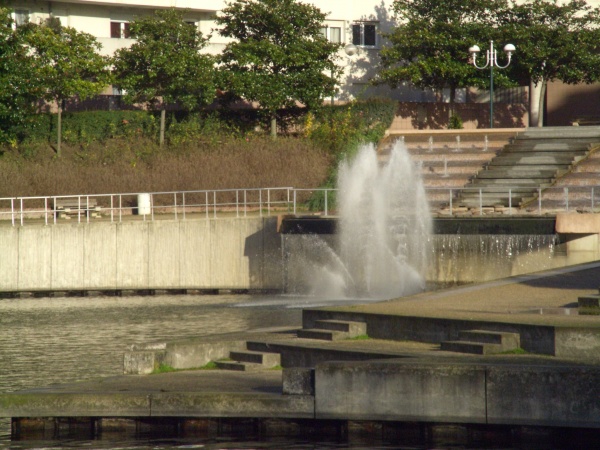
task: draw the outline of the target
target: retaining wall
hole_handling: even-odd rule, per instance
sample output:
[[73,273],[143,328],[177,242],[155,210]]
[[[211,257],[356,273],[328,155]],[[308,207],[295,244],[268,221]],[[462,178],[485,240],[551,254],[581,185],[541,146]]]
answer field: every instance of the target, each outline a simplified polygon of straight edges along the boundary
[[0,291],[126,289],[282,289],[281,242],[276,230],[276,218],[234,218],[230,219],[135,221],[118,223],[98,222],[86,224],[30,225],[24,227],[0,227]]

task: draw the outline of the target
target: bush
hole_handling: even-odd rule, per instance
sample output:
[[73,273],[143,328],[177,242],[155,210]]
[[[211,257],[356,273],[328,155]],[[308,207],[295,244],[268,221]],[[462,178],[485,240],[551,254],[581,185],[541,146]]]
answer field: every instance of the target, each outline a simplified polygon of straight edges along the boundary
[[[157,120],[152,113],[144,111],[85,111],[87,112],[63,113],[62,118],[62,142],[69,144],[79,144],[88,145],[97,141],[102,142],[115,137],[129,137],[139,135],[151,136],[157,134]],[[29,118],[23,126],[16,133],[20,142],[55,142],[57,137],[58,118],[56,114],[38,114]]]
[[450,116],[448,125],[448,129],[463,129],[463,122],[461,117],[454,114]]
[[[388,100],[380,100],[375,99],[362,102],[352,102],[346,105],[340,105],[324,109],[317,114],[307,114],[304,125],[304,134],[330,152],[335,157],[335,162],[322,188],[335,188],[337,183],[337,168],[342,160],[352,157],[361,145],[369,142],[376,143],[384,137],[395,116],[396,102]],[[309,210],[323,210],[325,201],[323,192],[317,192],[309,199],[308,206]],[[330,193],[328,199],[328,208],[333,209],[335,205],[335,193]]]

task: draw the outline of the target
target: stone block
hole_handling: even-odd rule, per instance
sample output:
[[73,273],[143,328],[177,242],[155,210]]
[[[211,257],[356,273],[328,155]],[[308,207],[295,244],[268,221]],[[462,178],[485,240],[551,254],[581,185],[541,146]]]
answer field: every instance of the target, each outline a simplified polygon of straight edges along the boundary
[[314,369],[308,368],[284,368],[282,372],[283,395],[314,395],[315,391],[315,373]]

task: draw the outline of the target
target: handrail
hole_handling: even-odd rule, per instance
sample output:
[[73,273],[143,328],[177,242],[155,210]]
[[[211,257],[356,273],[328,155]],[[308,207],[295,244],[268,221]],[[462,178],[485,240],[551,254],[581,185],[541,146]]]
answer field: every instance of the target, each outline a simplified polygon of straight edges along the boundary
[[[84,195],[70,195],[0,198],[0,223],[9,220],[12,226],[23,225],[29,221],[57,224],[62,217],[77,219],[77,223],[89,223],[95,214],[111,222],[122,222],[127,217],[153,221],[171,217],[177,220],[185,220],[192,217],[216,218],[220,216],[246,217],[250,215],[267,216],[278,213],[291,213],[296,214],[307,212],[328,215],[335,213],[332,207],[337,189],[329,188],[307,188],[277,187],[271,188],[233,189],[138,193],[123,193]],[[491,214],[514,215],[539,215],[573,211],[593,212],[600,207],[600,202],[594,198],[596,194],[600,195],[600,186],[579,186],[573,185],[545,188],[525,186],[469,187],[456,188],[440,187],[429,187],[425,189],[432,214],[453,216],[467,214],[487,215]],[[309,211],[308,200],[317,193],[322,198],[320,211]],[[71,199],[78,206],[72,210],[60,210],[56,208],[57,200]],[[142,210],[139,204],[140,196],[150,196],[149,210]],[[524,195],[528,197],[526,206],[516,206],[516,199],[521,202]],[[493,201],[487,201],[485,197],[492,197]],[[498,199],[503,200],[500,207]]]

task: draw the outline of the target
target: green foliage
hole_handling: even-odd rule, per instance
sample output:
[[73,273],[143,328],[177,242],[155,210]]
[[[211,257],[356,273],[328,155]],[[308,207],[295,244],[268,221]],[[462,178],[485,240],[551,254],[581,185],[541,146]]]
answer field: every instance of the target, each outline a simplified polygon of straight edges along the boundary
[[[373,99],[363,102],[355,102],[321,110],[319,115],[307,114],[304,134],[335,156],[335,162],[325,184],[321,188],[335,188],[337,183],[337,167],[342,160],[353,157],[362,143],[376,143],[384,137],[386,131],[390,126],[395,115],[396,103],[390,100],[383,100]],[[322,190],[310,197],[308,205],[310,210],[323,210],[325,205],[325,194]],[[327,203],[329,209],[334,208],[336,203],[335,192],[328,192]]]
[[225,91],[253,102],[257,102],[266,116],[273,121],[277,116],[277,111],[284,108],[294,108],[298,101],[310,109],[319,107],[325,97],[332,94],[340,70],[335,64],[336,54],[341,45],[328,42],[320,33],[326,15],[314,6],[292,0],[238,0],[227,5],[216,19],[216,24],[223,26],[218,32],[223,36],[235,40],[227,45],[221,56],[220,82]]
[[304,134],[335,155],[340,159],[344,157],[346,152],[351,151],[367,141],[375,143],[384,137],[385,132],[391,124],[395,114],[396,103],[390,100],[372,99],[362,102],[355,101],[344,105],[337,105],[333,107],[324,108],[313,114],[307,115],[304,127]]
[[29,114],[33,112],[35,103],[40,97],[42,93],[41,81],[36,73],[33,61],[27,51],[22,27],[13,30],[13,21],[11,17],[11,10],[0,6],[0,143],[8,143],[15,146],[19,139],[18,132],[24,125]]
[[137,19],[130,24],[131,37],[138,40],[130,47],[117,50],[113,59],[115,84],[126,91],[124,100],[129,103],[146,103],[157,109],[162,109],[168,104],[176,103],[185,109],[190,110],[212,102],[216,94],[214,75],[214,60],[212,56],[199,53],[207,44],[207,40],[200,31],[183,20],[183,12],[172,9],[156,11],[154,15]]
[[164,363],[160,363],[152,372],[152,374],[157,374],[174,372],[178,370],[169,365]]
[[503,19],[508,24],[505,28],[505,39],[509,39],[516,45],[518,57],[515,61],[516,69],[522,71],[532,82],[559,80],[567,84],[596,82],[600,76],[600,8],[591,8],[585,0],[571,0],[557,3],[551,0],[532,0],[527,2],[513,3],[510,10],[506,11]]
[[60,102],[76,95],[81,99],[85,99],[97,94],[110,83],[109,59],[99,54],[101,46],[93,35],[68,27],[63,27],[53,21],[39,25],[29,24],[23,27],[25,31],[25,37],[30,49],[30,53],[36,64],[36,75],[41,82],[45,90],[45,99]]
[[448,129],[463,129],[463,121],[461,117],[455,114],[454,114],[450,116],[448,125]]
[[213,112],[208,114],[198,113],[184,115],[180,120],[174,119],[169,126],[167,138],[170,145],[178,145],[191,142],[203,141],[212,143],[213,144],[226,137],[230,137],[242,134],[241,130],[236,126],[235,122],[229,122],[221,118],[217,112]]
[[[385,36],[390,43],[381,52],[382,69],[378,81],[396,87],[408,82],[419,88],[439,90],[446,88],[450,89],[451,103],[453,103],[456,89],[471,86],[485,86],[489,84],[489,75],[476,69],[469,63],[468,47],[476,43],[487,42],[498,34],[499,19],[495,11],[506,10],[506,0],[449,0],[442,2],[431,0],[395,0],[393,6],[398,26]],[[512,84],[503,72],[499,71],[493,82],[499,87]]]
[[[66,143],[75,144],[89,144],[96,141],[105,141],[111,138],[141,136],[156,136],[156,118],[151,114],[144,111],[88,111],[90,112],[66,113],[63,117],[63,139]],[[57,129],[57,116],[53,114],[40,114],[31,116],[25,120],[24,125],[17,130],[20,137],[24,140],[30,142],[50,142]]]

